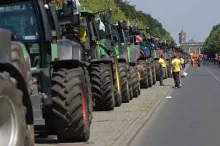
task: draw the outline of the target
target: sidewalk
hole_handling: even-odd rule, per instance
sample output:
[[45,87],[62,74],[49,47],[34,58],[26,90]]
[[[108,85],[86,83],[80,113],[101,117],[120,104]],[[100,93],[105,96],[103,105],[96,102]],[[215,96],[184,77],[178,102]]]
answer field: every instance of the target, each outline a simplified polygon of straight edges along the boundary
[[141,94],[138,98],[134,98],[130,103],[126,104],[122,104],[122,106],[117,108],[113,111],[105,112],[93,112],[93,119],[91,127],[91,134],[90,139],[87,143],[55,144],[36,144],[36,146],[58,146],[56,145],[63,146],[101,146],[125,146],[141,127],[150,117],[151,115],[164,98],[165,96],[170,90],[173,85],[173,79],[166,79],[163,83],[167,86],[159,86],[159,83],[148,89],[142,89]]

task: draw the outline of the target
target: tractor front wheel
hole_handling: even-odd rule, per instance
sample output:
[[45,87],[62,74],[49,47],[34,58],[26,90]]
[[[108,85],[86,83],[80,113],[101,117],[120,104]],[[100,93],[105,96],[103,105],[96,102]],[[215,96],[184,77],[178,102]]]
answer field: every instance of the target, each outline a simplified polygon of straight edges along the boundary
[[125,103],[129,103],[130,101],[130,92],[128,76],[129,76],[127,69],[126,63],[122,62],[124,63],[119,63],[119,69],[121,81],[121,86],[122,102]]
[[90,134],[90,128],[91,120],[90,116],[88,99],[89,98],[89,91],[88,87],[86,83],[86,77],[85,72],[82,67],[77,67],[79,68],[67,69],[63,68],[55,70],[52,75],[52,86],[51,90],[52,96],[52,112],[53,110],[56,131],[59,142],[75,142],[88,141]]
[[140,90],[139,82],[138,77],[137,67],[135,66],[134,66],[130,67],[130,69],[131,79],[133,91],[133,97],[138,97]]
[[95,109],[104,111],[114,110],[115,105],[114,88],[113,81],[112,70],[110,64],[106,64],[102,63],[100,64],[92,64],[91,69],[91,82],[93,97],[95,104]]
[[6,72],[1,72],[0,75],[0,124],[0,146],[34,146],[34,130],[33,125],[27,125],[25,116],[27,110],[22,101],[23,97],[23,93],[18,89],[16,80],[10,76],[10,74]]

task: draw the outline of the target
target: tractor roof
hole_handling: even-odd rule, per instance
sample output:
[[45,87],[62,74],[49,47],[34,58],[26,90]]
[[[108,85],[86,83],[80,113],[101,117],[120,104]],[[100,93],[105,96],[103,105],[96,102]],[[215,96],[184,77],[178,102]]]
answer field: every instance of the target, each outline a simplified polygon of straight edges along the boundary
[[84,16],[94,16],[94,13],[90,10],[80,10],[81,15]]

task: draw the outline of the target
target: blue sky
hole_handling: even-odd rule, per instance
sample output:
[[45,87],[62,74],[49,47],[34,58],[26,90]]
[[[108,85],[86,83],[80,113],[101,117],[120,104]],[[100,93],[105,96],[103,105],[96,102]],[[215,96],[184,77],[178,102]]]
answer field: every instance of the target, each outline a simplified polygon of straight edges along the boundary
[[152,16],[160,21],[165,29],[169,32],[170,32],[172,36],[176,41],[178,44],[178,33],[183,29],[187,34],[187,41],[189,40],[191,36],[195,36],[195,41],[204,41],[209,34],[214,24],[220,23],[220,0],[130,0],[132,5],[136,5],[136,9],[144,11],[146,13],[150,13]]

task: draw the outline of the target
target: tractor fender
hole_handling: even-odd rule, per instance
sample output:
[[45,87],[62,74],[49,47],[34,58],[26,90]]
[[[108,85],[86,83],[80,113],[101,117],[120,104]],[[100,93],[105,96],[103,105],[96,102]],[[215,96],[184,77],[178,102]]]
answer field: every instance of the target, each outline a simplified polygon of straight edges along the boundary
[[18,89],[22,91],[23,93],[23,103],[24,105],[27,109],[26,118],[26,122],[28,125],[32,125],[34,123],[33,116],[33,110],[31,102],[30,97],[28,90],[28,88],[24,79],[21,73],[9,62],[0,62],[0,71],[4,71],[8,72],[11,76],[12,77],[16,79],[17,81],[17,83]]
[[57,43],[58,52],[58,56],[57,56],[59,60],[77,60],[81,61],[82,59],[82,54],[81,52],[82,48],[80,44],[76,43],[74,43],[70,40],[64,39],[60,40],[58,40]]
[[[68,60],[57,60],[50,62],[51,67],[52,69],[65,68],[69,69],[72,68],[76,68],[80,66],[84,66],[87,67],[91,64],[90,63],[74,59],[70,59]],[[50,73],[51,75],[51,71],[52,71],[51,69]]]

